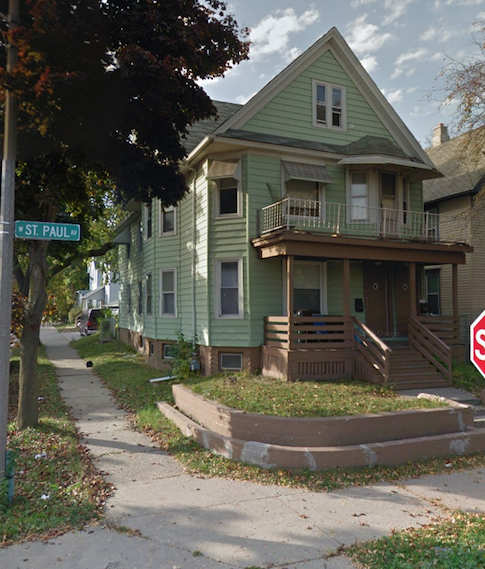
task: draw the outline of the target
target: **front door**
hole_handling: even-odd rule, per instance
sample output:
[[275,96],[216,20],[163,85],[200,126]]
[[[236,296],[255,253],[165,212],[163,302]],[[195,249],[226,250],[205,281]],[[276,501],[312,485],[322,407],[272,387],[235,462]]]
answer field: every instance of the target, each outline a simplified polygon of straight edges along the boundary
[[379,337],[402,337],[407,336],[407,331],[410,301],[409,292],[409,266],[405,263],[383,263],[367,262],[364,267],[365,276],[364,281],[366,323]]

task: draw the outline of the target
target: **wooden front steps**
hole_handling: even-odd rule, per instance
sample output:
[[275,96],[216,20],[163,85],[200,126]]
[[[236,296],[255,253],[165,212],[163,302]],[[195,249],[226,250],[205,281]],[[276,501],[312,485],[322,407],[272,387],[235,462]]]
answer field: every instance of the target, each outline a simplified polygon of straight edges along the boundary
[[[450,386],[448,381],[439,370],[438,370],[419,352],[411,347],[406,343],[402,342],[394,346],[389,342],[391,348],[390,367],[390,375],[388,383],[396,390],[409,389],[420,389],[436,387],[446,387]],[[383,384],[384,380],[383,376],[375,371],[372,376],[373,382]]]

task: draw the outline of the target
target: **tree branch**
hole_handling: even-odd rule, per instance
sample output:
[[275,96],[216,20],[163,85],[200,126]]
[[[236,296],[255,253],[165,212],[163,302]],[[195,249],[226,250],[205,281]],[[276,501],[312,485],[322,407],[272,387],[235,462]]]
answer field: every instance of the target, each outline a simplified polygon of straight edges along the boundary
[[112,241],[108,243],[106,243],[101,247],[96,249],[92,249],[87,251],[79,251],[65,258],[62,263],[58,264],[49,271],[49,280],[67,268],[75,261],[79,259],[102,256],[115,247],[115,245]]

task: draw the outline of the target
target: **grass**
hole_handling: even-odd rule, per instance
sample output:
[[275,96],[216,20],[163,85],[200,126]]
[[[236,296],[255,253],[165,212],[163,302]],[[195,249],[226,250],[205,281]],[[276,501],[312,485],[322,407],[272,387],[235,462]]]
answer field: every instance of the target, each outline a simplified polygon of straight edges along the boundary
[[479,515],[455,512],[449,520],[438,522],[427,527],[396,532],[387,537],[353,546],[346,551],[354,560],[372,569],[429,569],[437,567],[441,569],[474,569],[485,568],[485,518]]
[[[412,463],[400,466],[376,466],[372,468],[332,469],[323,471],[291,470],[282,468],[268,469],[229,460],[214,454],[196,444],[192,439],[184,437],[177,428],[155,408],[156,401],[165,401],[173,405],[172,381],[150,384],[148,379],[159,376],[159,372],[145,365],[142,357],[120,342],[100,343],[97,334],[75,341],[73,345],[82,357],[93,361],[95,372],[112,391],[122,407],[131,412],[134,426],[147,432],[157,441],[160,447],[174,455],[184,466],[187,472],[204,476],[219,477],[292,487],[306,488],[311,491],[325,492],[352,486],[369,485],[384,481],[393,482],[407,478],[415,478],[428,474],[449,473],[456,469],[464,469],[485,466],[485,456],[479,455],[466,457],[436,458],[418,463]],[[193,386],[211,383],[204,379],[186,382]],[[316,389],[309,383],[310,390]]]
[[264,377],[239,374],[229,377],[200,378],[183,382],[196,393],[225,405],[242,411],[287,417],[327,417],[378,413],[423,408],[433,408],[446,405],[441,401],[414,398],[410,399],[400,398],[389,388],[360,381],[338,380],[330,382],[297,382],[293,383]]
[[485,389],[485,379],[472,364],[458,364],[453,367],[453,383],[455,387],[463,389],[471,393],[480,398],[482,390]]
[[15,491],[13,503],[9,506],[3,501],[0,505],[0,544],[5,545],[25,539],[51,537],[75,528],[80,528],[102,516],[102,511],[109,488],[93,467],[84,448],[78,444],[77,434],[69,413],[60,396],[54,369],[41,349],[39,360],[38,376],[39,386],[39,425],[37,429],[16,430],[14,421],[18,398],[18,378],[19,356],[12,357],[9,402],[8,449],[15,452]]

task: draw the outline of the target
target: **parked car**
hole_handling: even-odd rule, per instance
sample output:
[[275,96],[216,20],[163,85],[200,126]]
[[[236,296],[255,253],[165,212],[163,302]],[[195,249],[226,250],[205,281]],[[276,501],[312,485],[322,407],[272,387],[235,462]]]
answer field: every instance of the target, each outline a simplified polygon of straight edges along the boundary
[[85,311],[80,315],[79,320],[79,330],[81,336],[87,336],[91,333],[98,330],[98,321],[102,315],[101,309],[96,309],[92,308]]

